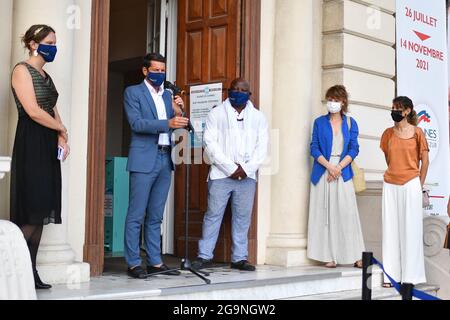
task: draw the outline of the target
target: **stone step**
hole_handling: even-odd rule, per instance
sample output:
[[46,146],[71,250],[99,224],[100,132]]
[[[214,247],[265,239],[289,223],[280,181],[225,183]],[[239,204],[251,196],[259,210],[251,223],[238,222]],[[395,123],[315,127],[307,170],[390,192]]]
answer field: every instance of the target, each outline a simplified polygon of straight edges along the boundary
[[[298,297],[282,300],[361,300],[362,294],[361,289],[357,290],[353,290],[337,292],[315,295]],[[401,300],[401,297],[397,291],[393,288],[386,288],[380,287],[372,289],[372,300]],[[427,293],[433,296],[437,296],[437,293],[440,287],[433,285],[426,284],[417,286],[417,289]],[[416,298],[413,299],[416,300]]]
[[[256,272],[242,272],[225,267],[212,269],[209,279],[213,282],[208,285],[191,273],[184,271],[181,277],[161,276],[152,277],[145,280],[139,280],[131,279],[122,273],[112,274],[107,274],[99,278],[92,278],[90,283],[82,284],[77,287],[69,287],[62,285],[54,286],[50,292],[38,292],[38,299],[51,300],[55,299],[76,300],[84,299],[89,300],[270,300],[293,299],[333,293],[360,290],[362,283],[362,270],[350,267],[341,267],[334,269],[313,266],[290,268],[286,268],[271,266],[258,266]],[[379,288],[382,282],[382,271],[378,268],[373,268],[372,285],[374,289]]]
[[[164,300],[277,300],[288,299],[294,297],[315,295],[333,292],[358,290],[357,289],[361,288],[362,276],[362,271],[357,269],[341,268],[323,272],[323,267],[318,274],[313,271],[318,268],[310,268],[312,272],[296,276],[268,278],[262,277],[254,279],[226,282],[217,282],[207,286],[185,287],[179,287],[162,289],[159,295],[155,296],[134,296],[133,299]],[[373,270],[373,283],[376,288],[380,287],[382,282],[382,273],[380,269]]]

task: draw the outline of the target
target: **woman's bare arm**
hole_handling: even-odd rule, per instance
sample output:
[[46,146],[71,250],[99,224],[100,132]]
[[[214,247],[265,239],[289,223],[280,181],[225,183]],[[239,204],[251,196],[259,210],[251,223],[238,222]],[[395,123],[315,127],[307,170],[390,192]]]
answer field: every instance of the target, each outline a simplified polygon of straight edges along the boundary
[[422,189],[425,183],[428,171],[429,165],[429,153],[428,151],[424,151],[422,154],[422,162],[420,172],[420,179],[422,187]]
[[[55,114],[55,118],[59,123],[65,127],[63,123],[57,108],[57,106],[55,106],[53,110],[54,110]],[[64,132],[59,132],[59,138],[63,139],[66,142],[64,143],[68,143],[68,139],[69,141],[67,130]]]
[[12,85],[20,102],[31,119],[45,127],[61,132],[65,132],[66,130],[64,126],[46,112],[39,107],[36,97],[31,76],[25,66],[20,65],[15,68],[13,74],[12,81]]

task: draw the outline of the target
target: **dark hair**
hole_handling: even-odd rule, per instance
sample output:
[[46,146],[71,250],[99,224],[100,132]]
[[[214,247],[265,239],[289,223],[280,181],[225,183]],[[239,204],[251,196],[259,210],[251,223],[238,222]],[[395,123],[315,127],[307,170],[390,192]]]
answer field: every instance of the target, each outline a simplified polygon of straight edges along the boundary
[[414,109],[414,105],[411,99],[405,96],[399,96],[393,100],[393,105],[398,108],[400,108],[403,110],[411,109],[411,111],[407,118],[408,121],[411,125],[416,126],[418,125],[418,116],[415,110]]
[[348,112],[348,108],[349,102],[348,103],[349,96],[345,86],[341,85],[335,85],[327,90],[326,95],[326,99],[334,99],[341,100],[343,103],[341,114],[342,115]]
[[40,43],[43,40],[51,33],[56,33],[54,29],[51,27],[47,25],[32,25],[27,31],[24,36],[22,36],[21,40],[24,45],[24,48],[28,49],[30,52],[32,51],[30,43],[33,41],[36,43]]
[[237,78],[231,82],[229,90],[231,90],[235,89],[240,85],[241,85],[249,91],[250,91],[250,85],[248,81],[242,78]]
[[149,53],[151,54],[147,54],[143,59],[143,67],[148,68],[146,69],[150,68],[152,60],[153,61],[159,62],[163,63],[166,63],[166,61],[165,57],[158,53]]

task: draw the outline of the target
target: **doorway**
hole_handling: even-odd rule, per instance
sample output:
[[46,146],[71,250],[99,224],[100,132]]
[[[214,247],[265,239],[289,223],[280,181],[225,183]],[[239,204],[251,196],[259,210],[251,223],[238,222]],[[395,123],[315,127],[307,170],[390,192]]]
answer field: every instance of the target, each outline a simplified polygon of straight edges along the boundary
[[[90,77],[87,186],[86,231],[84,251],[84,261],[90,263],[92,276],[101,276],[104,267],[105,165],[106,157],[115,156],[126,157],[130,135],[127,122],[123,114],[122,93],[125,87],[142,81],[140,74],[140,58],[150,51],[158,51],[167,57],[168,80],[173,81],[177,79],[177,85],[189,90],[190,85],[219,82],[226,88],[235,77],[240,76],[250,80],[253,101],[259,106],[259,88],[260,24],[261,2],[252,0],[162,0],[157,1],[137,0],[92,0],[91,70]],[[185,230],[181,216],[183,197],[183,167],[174,179],[175,194],[171,193],[165,215],[166,219],[163,228],[163,242],[163,252],[172,253],[183,256],[183,234],[172,229]],[[206,183],[207,167],[203,165],[193,169],[195,179],[190,183],[195,195],[189,209],[197,215],[189,229],[193,236],[188,243],[192,258],[195,254],[197,241],[200,235],[201,219],[206,203]],[[249,261],[256,262],[257,208],[255,205],[250,236]],[[229,256],[229,241],[218,241],[218,261],[225,262]],[[207,55],[198,55],[192,46],[197,42]],[[229,226],[225,222],[223,237],[229,240]],[[225,43],[231,53],[231,57],[223,49]],[[189,101],[185,102],[189,110]]]
[[[124,109],[124,91],[127,87],[140,84],[144,79],[142,72],[142,57],[151,52],[158,52],[165,56],[168,50],[174,50],[173,37],[172,27],[176,14],[168,10],[176,10],[176,0],[110,0],[110,7],[108,69],[108,84],[106,130],[105,195],[105,218],[104,233],[105,241],[104,250],[105,262],[104,267],[105,271],[112,272],[124,269],[123,261],[124,241],[124,229],[127,212],[129,195],[129,176],[126,167],[131,137],[131,130]],[[168,198],[162,229],[162,254],[173,254],[174,225],[173,218],[173,189],[172,185]],[[167,61],[168,80],[173,80],[176,61]]]
[[[253,101],[257,107],[259,103],[259,37],[261,6],[260,1],[245,0],[178,0],[178,61],[177,84],[189,93],[191,86],[220,83],[224,89],[228,88],[233,80],[238,77],[246,78],[250,82]],[[191,166],[189,186],[190,190],[189,209],[189,233],[188,246],[189,256],[192,260],[197,256],[198,242],[202,235],[202,228],[203,218],[207,209],[207,180],[209,167],[205,164]],[[185,189],[185,166],[181,165],[176,172],[175,183],[175,251],[177,256],[183,256],[185,248]],[[227,264],[231,259],[231,210],[228,204],[222,224],[219,236],[214,253],[214,261]],[[252,263],[256,263],[257,243],[257,201],[255,200],[251,227],[249,233],[249,256],[248,260]],[[192,163],[196,163],[194,159],[196,152],[192,151]],[[187,96],[186,103],[188,110],[190,102]],[[222,99],[226,99],[226,90],[224,90]]]

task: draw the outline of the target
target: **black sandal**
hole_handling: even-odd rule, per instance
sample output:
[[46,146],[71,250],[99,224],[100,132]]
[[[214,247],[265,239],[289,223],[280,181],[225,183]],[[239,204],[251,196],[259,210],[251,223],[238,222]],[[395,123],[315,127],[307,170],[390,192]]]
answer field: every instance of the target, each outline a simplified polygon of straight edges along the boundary
[[[362,269],[363,267],[363,263],[364,262],[360,261],[356,262],[355,262],[353,266],[355,268],[357,268]],[[361,262],[359,263],[357,262]]]

